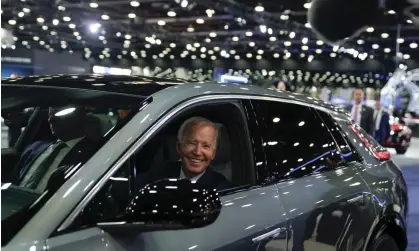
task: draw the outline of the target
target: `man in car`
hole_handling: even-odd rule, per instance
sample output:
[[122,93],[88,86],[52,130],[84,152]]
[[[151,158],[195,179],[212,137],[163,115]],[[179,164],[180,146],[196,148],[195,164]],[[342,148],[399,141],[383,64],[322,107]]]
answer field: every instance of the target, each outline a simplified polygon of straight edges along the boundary
[[13,183],[25,188],[32,189],[42,192],[47,186],[49,179],[54,172],[59,171],[58,168],[64,165],[72,165],[83,161],[93,151],[92,147],[92,143],[85,135],[85,123],[86,115],[84,107],[63,107],[59,108],[49,108],[49,123],[51,132],[58,140],[54,142],[48,141],[42,141],[34,142],[25,149],[14,172]]
[[210,165],[216,154],[218,130],[216,125],[212,122],[202,117],[192,117],[184,122],[181,126],[178,132],[176,149],[180,157],[180,162],[170,163],[166,169],[165,178],[189,179],[198,183],[204,184],[219,190],[229,189],[229,182],[223,175],[211,169]]
[[351,112],[352,120],[363,128],[368,134],[373,135],[374,135],[375,130],[374,129],[374,113],[373,109],[369,107],[362,104],[362,103],[364,99],[364,93],[362,89],[355,89],[353,93],[353,98],[355,102],[353,106],[349,106],[348,105],[347,110]]

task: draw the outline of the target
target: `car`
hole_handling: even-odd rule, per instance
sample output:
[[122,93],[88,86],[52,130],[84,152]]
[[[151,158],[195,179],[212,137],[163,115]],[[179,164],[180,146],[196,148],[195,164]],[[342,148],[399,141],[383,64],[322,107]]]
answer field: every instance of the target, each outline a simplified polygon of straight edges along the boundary
[[387,140],[383,145],[384,147],[393,148],[396,150],[397,154],[405,154],[409,147],[412,136],[412,131],[409,126],[405,123],[403,119],[400,119],[396,117],[391,116],[390,119],[390,126],[391,130],[390,132],[390,136]]
[[[357,125],[351,122],[349,114],[342,109],[314,98],[297,93],[231,83],[189,83],[185,81],[133,76],[66,75],[49,75],[2,80],[2,114],[19,114],[26,109],[32,109],[32,114],[14,147],[2,150],[2,246],[3,250],[171,250],[324,250],[405,250],[407,245],[406,233],[408,205],[407,187],[401,171],[388,153]],[[176,150],[178,128],[185,120],[197,116],[203,117],[215,123],[218,129],[217,150],[210,167],[226,178],[231,185],[228,189],[220,190],[188,179],[163,179],[150,181],[143,178],[152,173],[163,173],[166,162],[179,160]],[[59,142],[54,136],[64,129],[84,130],[84,136],[90,143],[48,163],[54,167],[50,178],[36,186],[23,185],[21,175],[29,154],[38,150],[42,142]],[[84,110],[83,127],[75,121],[63,123],[64,116]],[[61,121],[60,128],[54,124],[56,119]],[[44,164],[34,165],[36,171]]]

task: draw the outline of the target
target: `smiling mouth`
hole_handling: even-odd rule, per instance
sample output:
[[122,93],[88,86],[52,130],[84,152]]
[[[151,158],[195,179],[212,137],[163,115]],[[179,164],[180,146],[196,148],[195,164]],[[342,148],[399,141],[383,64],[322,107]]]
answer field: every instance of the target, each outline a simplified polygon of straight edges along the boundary
[[187,158],[193,163],[200,163],[204,160],[195,159],[191,158]]

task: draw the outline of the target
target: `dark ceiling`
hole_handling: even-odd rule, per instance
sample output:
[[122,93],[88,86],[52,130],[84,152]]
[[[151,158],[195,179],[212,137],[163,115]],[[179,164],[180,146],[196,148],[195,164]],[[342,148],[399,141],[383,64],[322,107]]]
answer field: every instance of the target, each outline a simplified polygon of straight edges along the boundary
[[[390,10],[378,19],[375,26],[362,33],[358,38],[348,39],[341,48],[328,46],[314,35],[307,22],[306,15],[309,4],[302,0],[267,0],[256,2],[249,0],[201,0],[142,0],[138,1],[116,0],[98,0],[94,1],[72,0],[4,0],[2,4],[2,27],[13,31],[17,47],[24,46],[32,48],[42,48],[52,51],[84,51],[85,58],[133,59],[142,58],[155,59],[159,58],[172,59],[184,58],[212,60],[225,58],[236,59],[282,59],[295,58],[311,60],[326,60],[332,57],[348,57],[363,60],[370,58],[381,60],[393,59],[399,46],[401,58],[419,60],[419,51],[417,47],[419,40],[419,28],[412,25],[410,21]],[[400,25],[400,38],[397,39],[397,26]]]

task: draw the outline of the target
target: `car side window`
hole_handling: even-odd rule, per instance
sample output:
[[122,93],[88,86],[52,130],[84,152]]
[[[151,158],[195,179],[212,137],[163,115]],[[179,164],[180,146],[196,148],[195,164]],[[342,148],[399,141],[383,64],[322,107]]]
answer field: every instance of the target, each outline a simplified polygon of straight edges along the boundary
[[323,111],[317,110],[316,111],[327,126],[329,132],[337,144],[337,148],[340,154],[339,155],[345,162],[349,162],[356,161],[361,162],[362,160],[357,151],[355,147],[350,143],[350,139],[348,137],[342,130],[339,125],[331,115]]
[[331,143],[327,134],[327,130],[323,122],[317,118],[311,109],[305,106],[295,104],[279,102],[254,100],[252,102],[260,129],[261,137],[263,142],[262,145],[266,153],[266,167],[270,176],[282,179],[301,177],[316,172],[333,169],[335,166],[331,158],[333,153],[330,149]]

